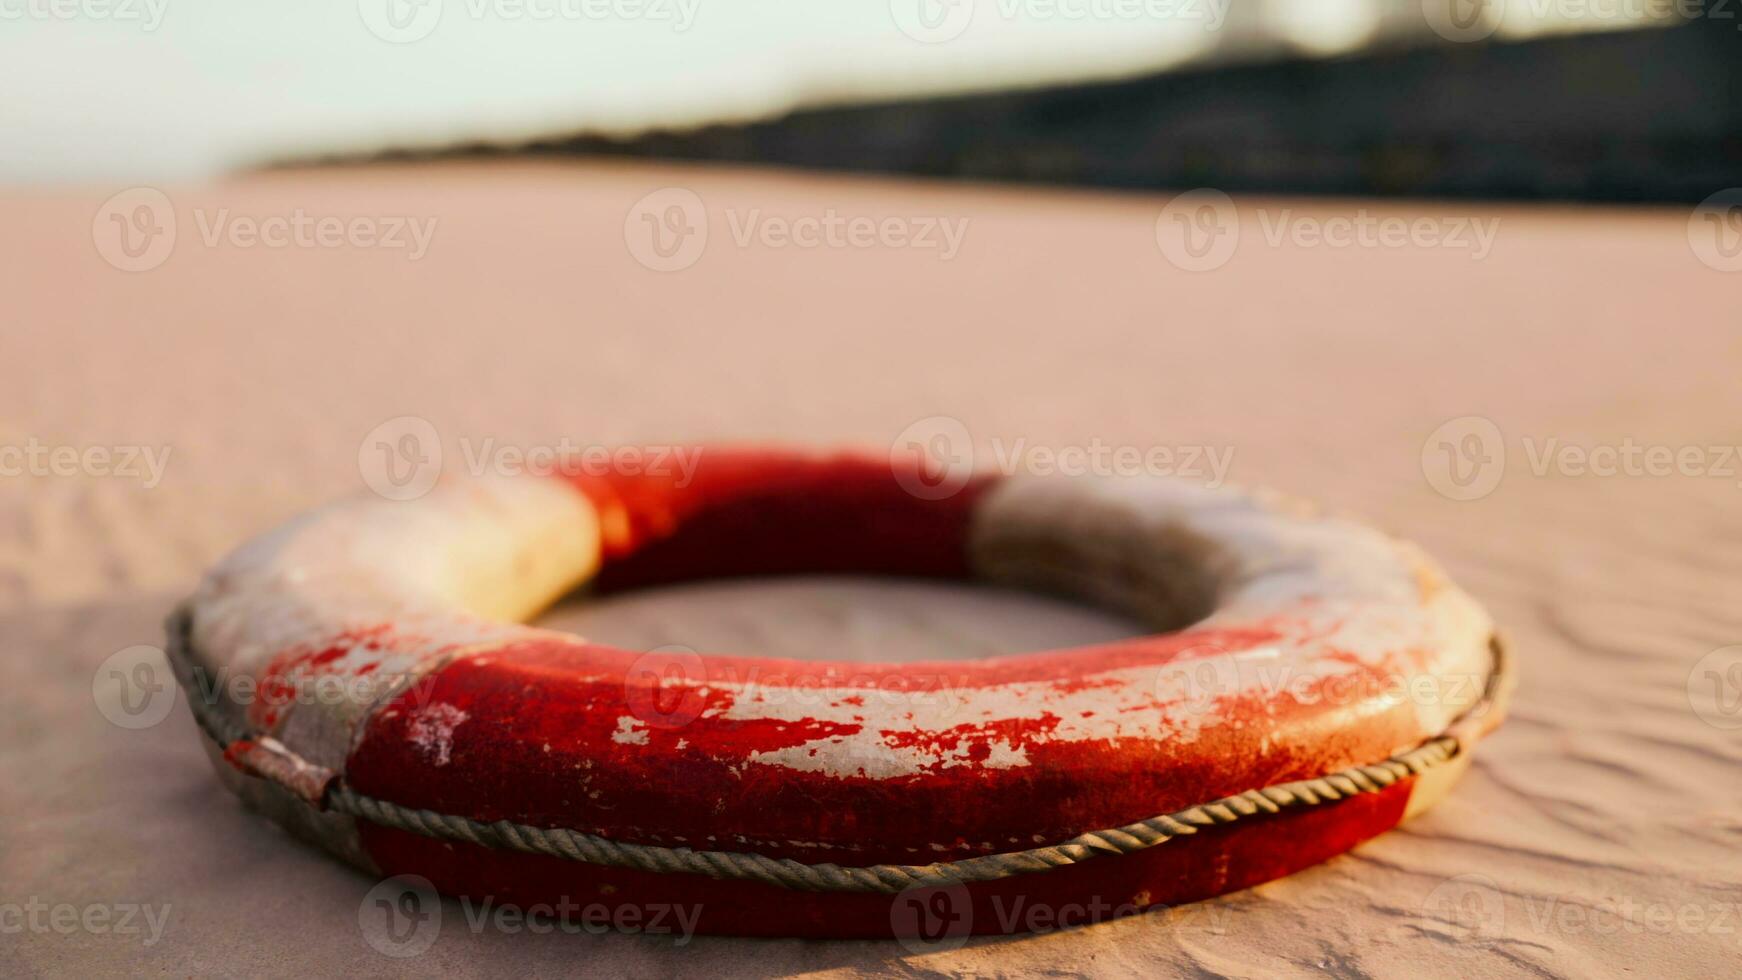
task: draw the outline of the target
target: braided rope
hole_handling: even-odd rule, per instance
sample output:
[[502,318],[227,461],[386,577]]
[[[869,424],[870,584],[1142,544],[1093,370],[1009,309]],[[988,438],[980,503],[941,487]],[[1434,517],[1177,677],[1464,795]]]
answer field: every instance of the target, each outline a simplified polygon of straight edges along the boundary
[[[1355,766],[1315,778],[1274,784],[1119,827],[1085,833],[1059,844],[918,866],[881,864],[850,868],[831,863],[810,864],[748,852],[708,851],[628,843],[570,829],[540,827],[508,821],[484,822],[469,817],[413,808],[364,795],[334,779],[316,805],[384,826],[435,838],[465,841],[482,846],[657,873],[696,873],[719,879],[753,880],[792,890],[895,894],[915,887],[941,887],[994,880],[1078,863],[1101,856],[1133,853],[1244,818],[1333,802],[1364,793],[1375,793],[1455,759],[1463,749],[1472,721],[1481,718],[1501,695],[1509,662],[1497,637],[1492,646],[1496,662],[1483,696],[1443,734],[1375,764]],[[232,734],[209,699],[189,696],[188,700],[200,729],[225,749]],[[179,614],[169,621],[171,661],[192,661],[185,619]]]
[[878,864],[862,867],[804,863],[753,853],[697,850],[627,843],[569,829],[536,827],[507,821],[487,823],[470,818],[410,808],[361,794],[339,785],[327,794],[328,808],[381,825],[437,838],[461,840],[488,847],[540,854],[593,864],[662,873],[687,872],[718,878],[753,880],[793,890],[894,893],[917,887],[939,887],[993,880],[1077,863],[1099,856],[1137,852],[1204,829],[1248,817],[1339,800],[1362,793],[1373,793],[1453,759],[1459,752],[1459,740],[1445,735],[1377,764],[1353,767],[1322,777],[1272,785],[1116,828],[1082,834],[1062,844],[920,866]]

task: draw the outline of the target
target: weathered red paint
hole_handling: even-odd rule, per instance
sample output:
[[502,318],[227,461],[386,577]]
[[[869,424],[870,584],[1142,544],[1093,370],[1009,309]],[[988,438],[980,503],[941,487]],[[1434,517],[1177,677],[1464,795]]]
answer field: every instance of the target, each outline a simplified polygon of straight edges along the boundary
[[[1026,766],[939,765],[916,775],[882,778],[754,764],[754,754],[861,732],[864,715],[850,713],[871,697],[1046,682],[1062,692],[1094,690],[1108,670],[1161,664],[1264,643],[1302,624],[1276,621],[1227,630],[1189,630],[1075,650],[962,662],[873,664],[712,656],[650,668],[638,653],[546,635],[459,659],[426,677],[373,715],[347,763],[345,778],[360,793],[448,813],[584,830],[627,842],[756,852],[808,862],[922,864],[1051,843],[1253,788],[1365,763],[1418,737],[1408,705],[1372,698],[1329,713],[1311,697],[1229,698],[1193,739],[1058,740],[1056,715],[877,733],[888,746],[957,750],[977,764],[999,743],[1026,751]],[[671,477],[574,477],[598,508],[607,543],[596,590],[726,575],[850,571],[953,577],[965,575],[968,524],[982,481],[941,502],[920,500],[900,489],[885,462],[743,454],[711,457],[688,486]],[[445,891],[517,902],[700,903],[705,931],[758,935],[888,935],[890,897],[852,894],[799,895],[754,883],[608,869],[424,838],[363,823],[359,828],[366,850],[384,870],[423,873]],[[1317,862],[1397,823],[1411,791],[1406,783],[1380,794],[1218,829],[1144,852],[972,887],[975,932],[1000,932],[1011,902],[1175,904],[1245,887]],[[736,684],[814,695],[834,719],[729,719]],[[317,665],[322,651],[287,658],[290,673]],[[1151,703],[1122,710],[1161,713],[1163,693]],[[1385,671],[1362,667],[1371,683],[1383,683]],[[632,739],[624,739],[623,720],[640,720]]]
[[598,475],[578,472],[567,478],[595,504],[604,534],[605,561],[590,587],[600,593],[681,580],[735,576],[843,572],[931,577],[962,577],[968,574],[964,542],[974,504],[992,480],[978,477],[944,500],[921,500],[901,488],[888,460],[851,455],[817,457],[770,451],[710,451],[687,481],[682,473]]
[[[931,734],[888,732],[892,744],[924,738],[983,745],[996,735],[1029,749],[1030,765],[1007,769],[958,766],[906,779],[872,779],[749,764],[751,755],[852,730],[826,722],[730,721],[717,717],[733,695],[698,678],[667,683],[671,700],[699,699],[705,712],[677,727],[646,726],[635,744],[618,742],[620,718],[633,717],[634,652],[561,641],[509,647],[451,663],[378,712],[348,763],[347,778],[359,791],[412,806],[548,826],[568,826],[638,843],[756,851],[809,861],[927,863],[1063,840],[1089,829],[1111,827],[1270,783],[1310,777],[1374,759],[1373,741],[1408,742],[1407,704],[1360,720],[1360,737],[1342,739],[1322,715],[1285,699],[1231,706],[1230,719],[1180,746],[1159,738],[1117,743],[1055,742],[1044,737],[1058,719],[1041,717],[987,727],[967,724]],[[872,691],[886,677],[922,678],[935,670],[956,688],[995,686],[1022,677],[1076,678],[1109,661],[1164,663],[1172,650],[1197,649],[1204,639],[1189,632],[1070,652],[957,663],[874,665],[746,658],[704,658],[710,682],[757,679],[763,684],[827,692],[852,682]],[[453,730],[444,765],[436,766],[412,730],[431,711],[466,721]]]

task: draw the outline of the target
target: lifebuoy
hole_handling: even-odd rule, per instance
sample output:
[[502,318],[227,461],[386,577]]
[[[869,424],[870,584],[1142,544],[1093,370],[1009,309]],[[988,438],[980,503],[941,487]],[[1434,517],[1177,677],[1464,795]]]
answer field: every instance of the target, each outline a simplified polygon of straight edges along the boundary
[[[1463,769],[1473,742],[1499,721],[1507,685],[1491,619],[1414,547],[1353,521],[1273,496],[1154,479],[978,478],[939,488],[914,464],[866,456],[704,449],[692,473],[579,473],[452,479],[412,502],[363,497],[327,506],[240,548],[212,570],[170,623],[172,659],[227,784],[280,821],[375,874],[421,874],[442,891],[516,903],[692,904],[706,933],[869,937],[902,932],[901,896],[943,888],[959,933],[1028,928],[1003,913],[1018,899],[1033,907],[1136,908],[1201,899],[1280,876],[1343,851],[1434,802]],[[1134,614],[1158,633],[1080,649],[954,662],[860,663],[615,649],[519,623],[583,582],[598,592],[704,577],[821,572],[964,578],[1080,596]]]

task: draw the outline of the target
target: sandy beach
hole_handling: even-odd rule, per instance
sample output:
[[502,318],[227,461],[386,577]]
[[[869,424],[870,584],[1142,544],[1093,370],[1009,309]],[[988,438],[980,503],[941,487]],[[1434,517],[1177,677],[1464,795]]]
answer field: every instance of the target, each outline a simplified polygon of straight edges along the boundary
[[[1691,248],[1687,209],[1240,199],[1237,243],[1213,268],[1190,272],[1156,237],[1167,197],[1013,189],[714,169],[522,163],[284,172],[160,189],[175,220],[168,251],[118,252],[111,218],[138,213],[119,187],[0,194],[0,447],[0,611],[0,905],[19,910],[0,945],[0,974],[222,973],[759,975],[1530,976],[1716,976],[1742,955],[1742,673],[1742,475],[1737,278]],[[1430,813],[1308,872],[1206,903],[1073,930],[974,941],[958,950],[913,954],[896,944],[477,931],[455,901],[431,950],[409,961],[378,956],[358,930],[358,905],[375,882],[295,842],[243,808],[212,777],[184,704],[137,730],[105,717],[100,670],[119,650],[163,643],[162,618],[226,550],[316,504],[364,489],[358,450],[381,423],[408,415],[430,422],[452,466],[518,447],[764,440],[884,451],[912,422],[940,415],[962,422],[989,464],[1048,451],[1127,446],[1226,458],[1226,481],[1284,489],[1354,513],[1421,544],[1494,613],[1516,649],[1522,679],[1509,718],[1450,796]],[[797,656],[818,639],[863,659],[975,656],[1106,639],[1136,627],[1051,600],[857,580],[705,585],[558,608],[544,622],[624,645],[675,642]],[[635,228],[649,195],[673,187],[701,202],[706,244],[678,258],[648,254]],[[1442,228],[1434,241],[1327,244],[1326,231],[1388,221]],[[56,907],[137,907],[132,929],[55,926]],[[894,219],[903,234],[799,240],[831,220]]]

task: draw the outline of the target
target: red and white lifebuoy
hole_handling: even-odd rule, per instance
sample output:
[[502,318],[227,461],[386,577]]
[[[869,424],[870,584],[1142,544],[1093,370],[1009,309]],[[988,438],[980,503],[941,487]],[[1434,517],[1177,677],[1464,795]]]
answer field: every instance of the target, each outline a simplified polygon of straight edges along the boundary
[[[1414,547],[1352,521],[1271,496],[1154,479],[978,478],[933,493],[903,464],[860,456],[702,449],[693,472],[468,478],[444,482],[418,500],[353,499],[320,509],[239,549],[214,568],[171,624],[173,656],[227,783],[278,819],[375,873],[424,875],[443,891],[517,903],[684,904],[699,907],[702,932],[865,937],[901,931],[891,898],[913,888],[947,888],[972,932],[1003,931],[1011,900],[1056,907],[1142,907],[1205,898],[1280,876],[1343,851],[1435,801],[1463,769],[1471,743],[1498,722],[1505,686],[1490,618]],[[963,578],[1079,596],[1135,614],[1161,633],[1092,647],[968,661],[870,664],[721,655],[615,649],[519,623],[582,583],[599,592],[705,577],[819,572]]]

